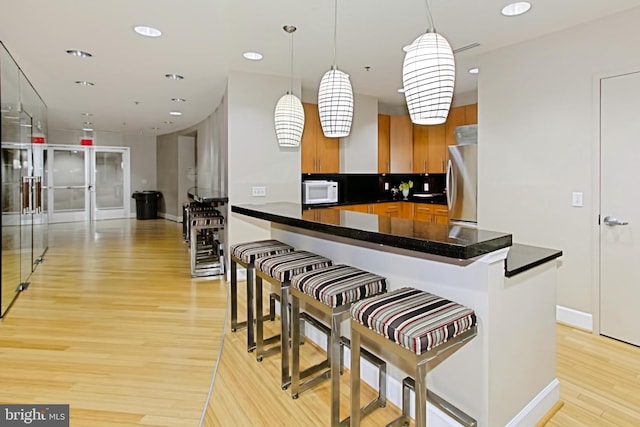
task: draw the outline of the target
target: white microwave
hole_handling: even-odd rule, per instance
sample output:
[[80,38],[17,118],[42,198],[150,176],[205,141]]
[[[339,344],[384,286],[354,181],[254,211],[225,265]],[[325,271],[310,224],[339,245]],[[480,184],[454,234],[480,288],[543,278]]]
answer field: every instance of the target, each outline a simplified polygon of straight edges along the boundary
[[302,182],[302,190],[303,204],[317,204],[334,203],[338,202],[338,184],[337,182],[321,180],[309,180]]

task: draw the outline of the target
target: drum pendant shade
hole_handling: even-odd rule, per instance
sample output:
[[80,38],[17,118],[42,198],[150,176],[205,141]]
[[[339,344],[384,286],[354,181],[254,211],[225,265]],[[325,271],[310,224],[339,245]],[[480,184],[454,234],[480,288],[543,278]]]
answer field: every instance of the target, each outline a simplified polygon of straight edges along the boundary
[[276,105],[275,109],[274,118],[276,134],[279,146],[284,147],[299,147],[303,131],[305,118],[302,104],[298,97],[288,92],[280,98]]
[[347,74],[333,67],[332,69],[326,72],[320,82],[318,98],[318,106],[320,119],[324,135],[330,138],[339,138],[348,136],[350,132],[353,115],[353,92],[349,77]]

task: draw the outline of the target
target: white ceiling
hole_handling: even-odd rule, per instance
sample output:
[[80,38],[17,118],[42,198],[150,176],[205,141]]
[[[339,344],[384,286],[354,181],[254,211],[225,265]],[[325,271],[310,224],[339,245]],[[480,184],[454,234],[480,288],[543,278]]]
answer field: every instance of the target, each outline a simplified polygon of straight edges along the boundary
[[[294,35],[294,76],[302,79],[303,90],[315,94],[321,76],[333,63],[333,0],[0,0],[0,38],[47,104],[50,129],[81,129],[83,120],[81,112],[91,112],[95,130],[151,134],[162,134],[183,129],[201,121],[215,109],[224,93],[228,70],[238,70],[289,77],[289,36],[282,29],[283,25],[294,25],[299,29]],[[515,18],[501,17],[500,10],[510,0],[429,0],[437,30],[447,38],[454,49],[478,42],[479,47],[456,54],[457,66],[456,94],[475,92],[478,78],[466,72],[476,64],[478,56],[494,49],[586,22],[640,5],[640,0],[530,0],[534,7],[526,14]],[[424,32],[427,26],[425,0],[339,0],[338,5],[338,32],[337,63],[340,69],[350,74],[354,92],[378,97],[382,104],[403,105],[404,97],[396,91],[401,86],[402,48]],[[141,24],[153,26],[163,31],[163,36],[156,39],[145,38],[133,33],[132,26]],[[242,59],[242,51],[255,50],[264,54],[263,61],[253,62]],[[93,58],[83,59],[65,54],[68,49],[84,50],[93,54]],[[168,72],[185,76],[183,81],[172,81],[164,77]],[[92,81],[96,86],[86,87],[75,84],[76,79]],[[170,110],[181,110],[184,116],[176,118],[168,116]],[[178,104],[170,100],[174,97],[186,98],[187,102]]]

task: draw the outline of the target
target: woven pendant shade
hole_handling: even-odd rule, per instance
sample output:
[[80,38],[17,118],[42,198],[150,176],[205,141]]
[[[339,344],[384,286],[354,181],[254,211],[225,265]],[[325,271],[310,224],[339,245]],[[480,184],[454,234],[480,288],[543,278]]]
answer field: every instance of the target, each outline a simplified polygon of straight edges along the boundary
[[274,117],[276,136],[280,147],[299,147],[303,131],[305,118],[302,104],[298,97],[292,94],[288,93],[280,98],[276,105],[275,110]]
[[318,97],[318,105],[320,120],[325,137],[334,138],[339,138],[348,136],[350,132],[353,115],[353,93],[351,83],[347,74],[337,69],[333,68],[325,73],[320,83]]
[[445,123],[448,115],[453,95],[455,79],[455,62],[453,52],[447,40],[439,34],[434,32],[427,32],[415,40],[407,49],[403,66],[403,84],[407,106],[413,123],[421,125],[435,125]]

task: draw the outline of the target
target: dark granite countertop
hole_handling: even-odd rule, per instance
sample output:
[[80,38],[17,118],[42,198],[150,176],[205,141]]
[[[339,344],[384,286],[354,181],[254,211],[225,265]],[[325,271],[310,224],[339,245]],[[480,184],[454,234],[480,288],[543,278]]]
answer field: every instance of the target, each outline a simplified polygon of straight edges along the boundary
[[228,196],[220,191],[210,189],[201,187],[193,187],[188,190],[188,197],[199,203],[224,203],[228,202]]
[[562,256],[562,251],[540,247],[514,243],[511,247],[505,261],[505,277],[511,277]]
[[378,244],[446,257],[465,260],[511,246],[512,242],[511,234],[483,230],[457,225],[445,225],[343,210],[329,209],[320,209],[307,210],[300,204],[283,202],[260,205],[231,205],[231,211],[236,213],[277,223]]

